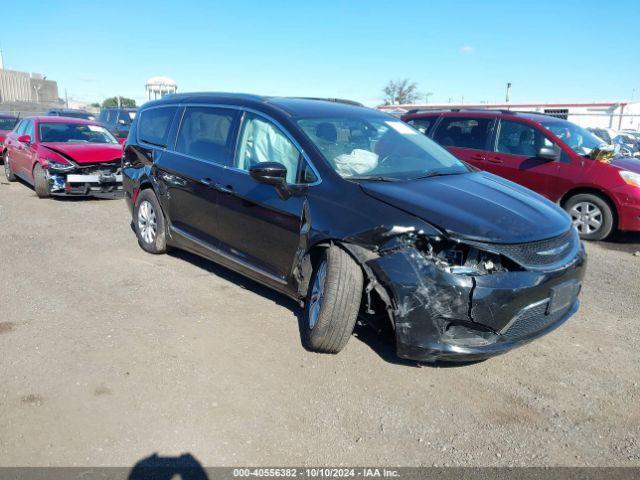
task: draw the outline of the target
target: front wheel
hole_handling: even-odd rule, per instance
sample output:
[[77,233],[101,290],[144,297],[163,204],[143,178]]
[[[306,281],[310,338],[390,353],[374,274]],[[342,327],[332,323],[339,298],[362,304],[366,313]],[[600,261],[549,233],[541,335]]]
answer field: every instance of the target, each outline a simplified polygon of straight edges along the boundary
[[50,198],[50,193],[48,177],[47,173],[38,162],[36,164],[33,171],[34,183],[35,192],[39,198]]
[[4,155],[4,172],[6,177],[9,182],[14,182],[16,181],[16,177],[11,168],[9,156],[8,152],[7,151]]
[[574,195],[563,205],[572,218],[573,224],[578,231],[581,238],[585,240],[602,240],[610,234],[614,226],[614,217],[612,209],[607,201],[596,195],[587,193]]
[[166,242],[165,220],[159,203],[152,189],[144,189],[139,195],[135,204],[133,220],[136,234],[139,244],[145,251],[155,254],[160,254],[165,253],[167,249]]
[[325,250],[317,261],[307,296],[304,317],[304,338],[306,346],[311,350],[326,353],[338,353],[345,347],[353,331],[359,310],[361,301],[363,286],[363,274],[361,269],[348,253],[336,246],[331,246]]

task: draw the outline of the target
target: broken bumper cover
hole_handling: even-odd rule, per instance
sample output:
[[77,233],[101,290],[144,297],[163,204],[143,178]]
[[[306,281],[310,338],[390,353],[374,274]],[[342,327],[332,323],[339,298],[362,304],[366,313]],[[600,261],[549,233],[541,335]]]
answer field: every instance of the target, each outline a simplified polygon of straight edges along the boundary
[[586,255],[581,245],[577,255],[562,268],[547,272],[523,270],[473,276],[450,273],[439,269],[412,247],[378,258],[368,263],[380,282],[394,299],[394,321],[397,355],[403,358],[420,361],[476,361],[500,354],[527,343],[557,328],[576,312],[579,305],[578,296],[586,265]]
[[122,179],[122,174],[105,173],[85,174],[65,174],[50,172],[49,180],[50,182],[50,190],[52,195],[75,196],[93,196],[109,198],[118,198],[123,196]]

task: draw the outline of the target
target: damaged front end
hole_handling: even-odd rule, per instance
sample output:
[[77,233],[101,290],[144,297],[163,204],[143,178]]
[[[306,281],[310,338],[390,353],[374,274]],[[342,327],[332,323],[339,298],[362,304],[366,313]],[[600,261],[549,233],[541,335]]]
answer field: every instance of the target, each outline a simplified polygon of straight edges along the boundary
[[120,160],[91,164],[78,164],[70,160],[63,162],[48,159],[46,167],[48,174],[49,187],[51,195],[92,196],[107,198],[120,198],[123,193],[121,164]]
[[578,308],[578,295],[585,268],[586,257],[582,244],[573,228],[561,236],[543,241],[518,244],[494,244],[425,234],[412,228],[394,227],[380,227],[375,230],[348,238],[343,245],[359,260],[369,278],[367,290],[367,310],[373,310],[369,292],[376,290],[385,305],[395,333],[397,352],[400,357],[423,361],[447,360],[458,361],[472,361],[503,353],[549,332],[569,318]]

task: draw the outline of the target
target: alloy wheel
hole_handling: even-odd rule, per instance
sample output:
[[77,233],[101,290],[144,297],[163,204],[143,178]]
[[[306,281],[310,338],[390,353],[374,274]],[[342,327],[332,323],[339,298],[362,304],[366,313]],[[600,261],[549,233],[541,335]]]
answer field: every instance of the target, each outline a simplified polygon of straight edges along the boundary
[[152,204],[145,200],[140,205],[138,209],[138,229],[142,238],[146,243],[150,244],[154,242],[157,232],[157,226],[156,213]]
[[312,288],[309,306],[309,319],[308,317],[309,329],[312,330],[316,326],[324,297],[324,293],[326,276],[326,267],[327,269],[326,261],[322,261],[318,268]]
[[582,235],[592,234],[600,229],[603,223],[603,214],[600,208],[593,203],[584,201],[576,204],[570,209],[569,213],[573,219],[573,224]]

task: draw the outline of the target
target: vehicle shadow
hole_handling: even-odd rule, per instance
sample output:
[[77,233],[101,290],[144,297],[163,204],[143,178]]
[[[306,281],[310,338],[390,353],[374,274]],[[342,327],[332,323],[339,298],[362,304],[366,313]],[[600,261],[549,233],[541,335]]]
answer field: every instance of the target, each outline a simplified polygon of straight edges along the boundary
[[208,480],[209,478],[204,468],[201,464],[194,456],[189,453],[184,454],[180,456],[159,456],[156,452],[152,455],[142,459],[133,466],[128,476],[128,480],[168,480],[176,478],[184,480]]
[[612,250],[633,253],[640,251],[640,232],[627,231],[623,232],[619,231],[610,235],[606,240],[598,242],[602,247]]
[[[177,249],[172,249],[167,253],[173,257],[188,262],[205,271],[261,296],[279,305],[292,311],[297,318],[300,341],[303,346],[306,326],[304,319],[304,311],[296,301],[286,296],[216,263],[186,251]],[[389,363],[403,366],[416,367],[430,367],[445,368],[466,366],[476,362],[461,363],[443,362],[425,363],[402,359],[396,355],[393,335],[385,331],[379,332],[359,321],[354,330],[354,337],[366,345],[383,360]]]

